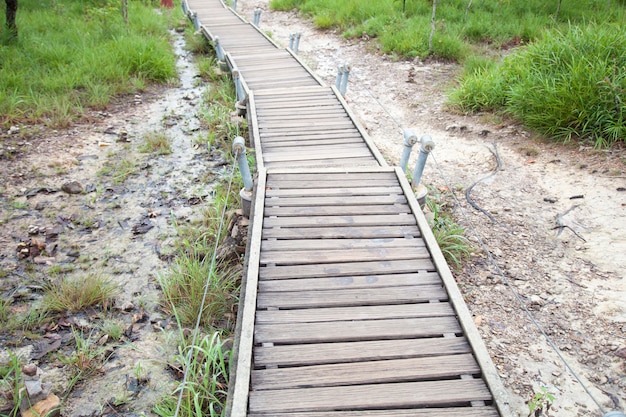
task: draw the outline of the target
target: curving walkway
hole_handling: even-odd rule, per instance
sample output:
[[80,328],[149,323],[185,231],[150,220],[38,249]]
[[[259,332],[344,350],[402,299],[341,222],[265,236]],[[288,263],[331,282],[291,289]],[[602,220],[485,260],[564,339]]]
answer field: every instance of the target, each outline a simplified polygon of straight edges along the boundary
[[335,88],[324,85],[290,50],[282,49],[251,24],[217,0],[185,0],[183,8],[239,82],[246,102],[251,144],[256,150],[258,169],[249,236],[248,260],[241,298],[226,415],[235,417],[478,416],[509,416],[506,395],[455,282],[402,170],[388,166]]

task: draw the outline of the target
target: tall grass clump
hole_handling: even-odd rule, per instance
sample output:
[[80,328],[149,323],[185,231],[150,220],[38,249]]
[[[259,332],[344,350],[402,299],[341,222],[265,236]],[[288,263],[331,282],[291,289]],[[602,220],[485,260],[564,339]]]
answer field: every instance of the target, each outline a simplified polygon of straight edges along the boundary
[[[19,37],[11,42],[0,43],[0,123],[29,122],[43,122],[58,127],[66,126],[78,118],[89,108],[102,109],[117,95],[137,92],[137,87],[149,83],[164,83],[176,77],[175,58],[170,46],[168,30],[173,12],[156,13],[152,7],[143,2],[130,2],[127,25],[119,9],[119,3],[113,0],[93,1],[70,0],[61,2],[54,0],[37,1],[20,1],[18,14]],[[4,8],[0,8],[0,21],[4,21]]]
[[623,22],[626,15],[624,2],[608,2],[604,0],[586,0],[563,2],[557,14],[558,1],[533,0],[519,1],[485,0],[470,2],[466,0],[447,0],[438,2],[435,15],[435,29],[432,46],[427,45],[430,33],[433,2],[425,0],[379,0],[375,1],[353,0],[272,0],[270,5],[273,9],[284,10],[297,9],[310,18],[320,28],[334,28],[340,30],[346,37],[357,38],[366,35],[377,40],[383,52],[407,57],[422,56],[433,56],[445,59],[461,61],[475,50],[486,46],[497,49],[523,44],[538,38],[546,28],[561,28],[571,24],[586,24],[592,22]]
[[451,102],[464,111],[502,111],[521,121],[528,127],[559,141],[567,142],[573,139],[591,139],[597,147],[604,147],[626,139],[626,29],[620,25],[593,25],[583,27],[572,27],[565,31],[548,31],[541,39],[515,54],[507,57],[501,64],[477,69],[467,74],[457,89],[451,93]]

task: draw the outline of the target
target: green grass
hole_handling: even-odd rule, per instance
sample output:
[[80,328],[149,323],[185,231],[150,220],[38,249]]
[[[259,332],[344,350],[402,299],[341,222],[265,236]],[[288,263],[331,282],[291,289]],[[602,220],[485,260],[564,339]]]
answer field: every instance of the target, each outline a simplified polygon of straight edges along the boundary
[[476,65],[467,70],[459,88],[451,93],[451,102],[464,112],[487,111],[500,111],[522,122],[528,127],[558,141],[566,142],[574,139],[591,140],[598,147],[605,147],[626,139],[626,29],[621,25],[590,25],[583,27],[572,27],[565,31],[548,31],[541,39],[515,54],[507,57],[501,64]]
[[[216,417],[222,415],[228,390],[227,388],[230,351],[225,340],[220,335],[218,331],[205,336],[195,345],[187,345],[181,348],[181,353],[175,357],[172,367],[182,372],[188,372],[187,388],[183,396],[179,415],[183,417],[193,416],[202,417],[207,416]],[[163,400],[153,411],[158,415],[165,417],[174,415],[177,403],[177,397],[172,396]],[[190,354],[190,361],[186,360]]]
[[96,274],[89,273],[73,278],[63,277],[51,283],[46,287],[42,302],[43,310],[51,312],[67,312],[74,313],[82,310],[88,307],[99,305],[104,309],[111,307],[115,296],[118,294],[119,290],[118,286],[108,279]]
[[406,0],[406,11],[402,11],[402,0],[272,0],[270,4],[273,9],[284,10],[298,9],[311,18],[318,28],[337,28],[347,37],[360,37],[365,33],[371,38],[377,38],[382,51],[408,57],[433,55],[444,59],[461,60],[486,45],[497,48],[521,44],[538,38],[544,29],[589,22],[623,22],[626,15],[623,1],[592,0],[570,1],[563,2],[560,12],[556,17],[557,0],[536,0],[518,1],[488,0],[474,1],[468,10],[469,0],[446,0],[438,3],[435,19],[435,33],[431,49],[427,46],[431,28],[432,1],[423,0]]
[[139,151],[143,153],[149,153],[159,155],[167,155],[172,153],[171,140],[164,131],[158,132],[150,132],[145,135],[143,139],[143,142],[139,148]]
[[454,221],[447,209],[447,205],[444,201],[444,197],[431,188],[429,191],[432,195],[428,197],[426,204],[427,209],[426,216],[434,236],[448,264],[459,267],[464,259],[468,258],[472,252],[470,241],[464,235],[464,229]]
[[[145,3],[136,1],[129,4],[129,27],[124,24],[117,2],[106,0],[100,2],[71,0],[60,2],[53,0],[20,0],[17,16],[19,36],[16,41],[0,42],[0,123],[6,124],[20,122],[43,122],[56,127],[65,127],[82,116],[87,108],[102,109],[117,95],[136,92],[138,87],[154,82],[163,84],[176,76],[175,59],[169,43],[168,27],[172,12],[157,13]],[[5,10],[3,6],[0,10],[0,21],[4,22]]]

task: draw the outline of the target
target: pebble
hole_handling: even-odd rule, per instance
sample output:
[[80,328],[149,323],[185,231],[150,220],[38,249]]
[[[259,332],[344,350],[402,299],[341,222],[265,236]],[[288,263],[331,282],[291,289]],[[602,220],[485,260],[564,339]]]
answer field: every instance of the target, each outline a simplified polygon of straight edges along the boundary
[[73,181],[68,183],[63,184],[63,185],[61,189],[65,192],[69,194],[79,194],[83,192],[84,190],[83,185],[76,181]]

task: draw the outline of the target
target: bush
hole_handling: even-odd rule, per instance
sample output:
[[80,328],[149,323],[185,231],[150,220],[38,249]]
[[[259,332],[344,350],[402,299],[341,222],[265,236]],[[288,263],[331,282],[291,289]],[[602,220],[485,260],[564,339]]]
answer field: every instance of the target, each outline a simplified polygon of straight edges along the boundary
[[506,58],[501,64],[476,70],[463,79],[459,88],[451,94],[451,101],[464,111],[504,111],[533,129],[559,141],[566,141],[579,138],[592,139],[597,147],[604,147],[626,138],[626,29],[616,25],[592,25],[583,28],[573,27],[565,32],[549,31],[540,40],[517,53]]

